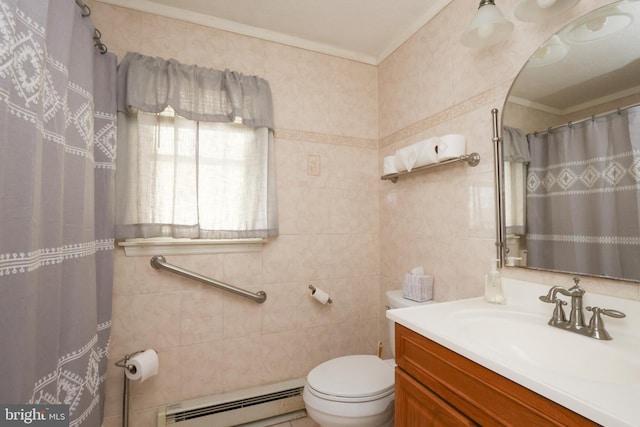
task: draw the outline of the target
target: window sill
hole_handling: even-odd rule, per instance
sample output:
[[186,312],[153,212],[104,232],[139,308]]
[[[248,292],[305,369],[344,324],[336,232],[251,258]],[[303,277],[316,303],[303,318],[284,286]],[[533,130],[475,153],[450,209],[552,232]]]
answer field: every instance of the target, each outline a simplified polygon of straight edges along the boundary
[[124,248],[126,256],[180,255],[203,254],[212,254],[246,252],[258,252],[267,241],[266,239],[222,239],[218,240],[210,239],[181,239],[159,238],[142,238],[138,239],[128,239],[117,244]]

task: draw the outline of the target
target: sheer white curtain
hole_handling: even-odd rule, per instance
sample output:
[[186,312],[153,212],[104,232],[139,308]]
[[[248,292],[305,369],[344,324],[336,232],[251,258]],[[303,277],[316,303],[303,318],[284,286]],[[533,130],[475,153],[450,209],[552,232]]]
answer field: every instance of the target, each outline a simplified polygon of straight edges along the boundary
[[522,130],[505,126],[503,130],[505,173],[505,188],[506,200],[510,201],[505,205],[505,218],[507,234],[524,235],[525,231],[525,207],[526,179],[527,167],[530,160],[530,156],[527,139]]
[[[259,237],[264,239],[278,234],[274,144],[272,128],[271,94],[268,85],[264,80],[235,73],[206,69],[129,53],[119,71],[119,77],[128,80],[122,86],[121,98],[126,100],[119,117],[119,148],[117,181],[118,201],[117,236],[122,238],[143,237],[206,238],[217,239]],[[141,92],[140,81],[150,82]]]

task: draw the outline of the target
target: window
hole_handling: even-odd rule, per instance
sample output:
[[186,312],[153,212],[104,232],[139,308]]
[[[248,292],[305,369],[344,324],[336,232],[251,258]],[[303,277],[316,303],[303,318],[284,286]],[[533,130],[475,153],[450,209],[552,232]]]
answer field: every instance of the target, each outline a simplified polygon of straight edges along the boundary
[[[201,98],[209,97],[203,108],[220,107],[232,96],[223,90],[213,97],[211,87],[220,89],[220,84],[205,87],[201,93],[193,90],[193,82],[189,81],[186,92],[179,95],[176,102],[158,103],[162,108],[136,107],[135,101],[119,114],[119,139],[117,171],[117,238],[153,238],[158,237],[212,239],[239,239],[272,237],[278,234],[275,182],[275,160],[272,128],[265,126],[256,126],[255,116],[242,105],[234,110],[246,116],[234,116],[236,121],[228,121],[229,114],[221,115],[216,110],[210,118],[200,111],[196,114],[184,110],[184,103],[190,108]],[[142,97],[146,102],[159,96],[146,93]],[[151,70],[145,69],[146,81],[153,81]],[[246,95],[248,91],[243,89],[241,99],[253,105]],[[194,102],[185,102],[185,93],[195,98]],[[236,84],[246,76],[232,75]],[[220,76],[216,70],[204,70],[211,72],[216,78]],[[245,126],[248,121],[255,126]]]

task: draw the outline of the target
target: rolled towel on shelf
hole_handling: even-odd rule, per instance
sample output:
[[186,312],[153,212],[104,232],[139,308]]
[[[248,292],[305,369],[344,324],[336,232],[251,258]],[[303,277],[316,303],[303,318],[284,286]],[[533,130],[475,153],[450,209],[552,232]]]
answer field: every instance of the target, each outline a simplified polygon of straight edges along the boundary
[[424,140],[396,150],[395,159],[395,164],[397,171],[406,171],[411,172],[411,170],[418,167],[436,163],[438,162],[437,148],[440,141],[439,137],[433,137],[426,140]]
[[395,157],[395,165],[398,172],[407,171],[411,171],[415,165],[418,158],[419,153],[419,149],[418,145],[414,144],[396,150]]
[[460,134],[451,134],[440,137],[440,142],[438,145],[437,151],[438,161],[448,160],[460,157],[466,153],[466,140],[464,135]]
[[398,170],[395,163],[396,159],[395,155],[391,155],[393,156],[388,156],[384,157],[383,166],[383,173],[384,175],[393,174],[398,172]]
[[428,165],[438,163],[439,160],[437,148],[441,142],[439,137],[433,137],[426,140],[417,143],[418,147],[418,156],[414,166],[415,168]]

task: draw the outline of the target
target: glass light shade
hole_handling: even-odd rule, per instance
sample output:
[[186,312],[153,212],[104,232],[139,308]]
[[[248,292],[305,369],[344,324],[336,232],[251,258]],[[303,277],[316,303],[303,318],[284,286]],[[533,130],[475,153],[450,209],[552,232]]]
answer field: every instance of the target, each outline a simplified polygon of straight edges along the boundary
[[475,48],[480,48],[492,45],[502,41],[506,39],[514,29],[514,24],[507,20],[496,6],[491,2],[480,6],[466,31],[462,35],[460,39],[461,43],[468,47]]
[[529,67],[542,67],[557,62],[566,56],[568,50],[566,46],[557,35],[553,35],[544,45],[539,48],[529,61],[527,65]]
[[557,15],[569,9],[577,4],[581,0],[520,0],[516,6],[514,12],[515,19],[525,22],[540,22]]
[[626,10],[627,4],[622,4],[618,6],[603,9],[597,13],[588,15],[589,17],[577,22],[569,32],[566,37],[567,41],[577,43],[583,43],[590,42],[604,38],[623,30],[633,22],[633,15]]

